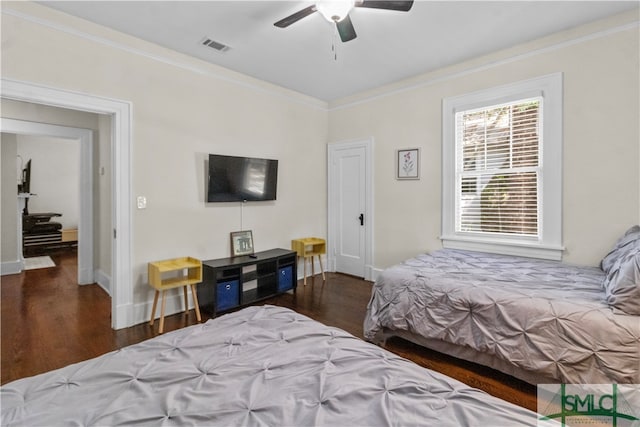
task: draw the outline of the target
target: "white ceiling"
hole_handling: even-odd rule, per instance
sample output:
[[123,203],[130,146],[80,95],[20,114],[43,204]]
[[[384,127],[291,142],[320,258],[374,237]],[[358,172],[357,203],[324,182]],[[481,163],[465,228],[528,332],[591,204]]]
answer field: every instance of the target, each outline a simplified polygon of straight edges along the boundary
[[[275,27],[273,23],[313,3],[309,1],[237,1],[46,1],[42,4],[183,53],[326,101],[332,100],[449,65],[638,7],[640,1],[416,1],[410,12],[400,12],[363,8],[355,8],[350,15],[358,37],[343,44],[334,33],[334,25],[327,21],[317,12],[284,29]],[[200,44],[205,36],[227,45],[232,49],[221,53]],[[331,50],[334,42],[337,49],[337,60]]]

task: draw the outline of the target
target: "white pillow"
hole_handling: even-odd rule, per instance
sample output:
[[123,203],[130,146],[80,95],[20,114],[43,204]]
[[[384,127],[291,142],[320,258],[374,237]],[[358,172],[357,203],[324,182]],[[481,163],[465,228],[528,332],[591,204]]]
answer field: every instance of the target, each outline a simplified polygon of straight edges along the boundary
[[608,272],[603,283],[607,302],[614,310],[618,310],[624,313],[632,315],[640,315],[640,240],[635,240],[630,246],[623,256],[619,257]]
[[608,274],[618,259],[624,257],[627,252],[633,248],[634,243],[640,240],[640,225],[634,225],[621,236],[615,244],[613,248],[601,261],[601,269]]

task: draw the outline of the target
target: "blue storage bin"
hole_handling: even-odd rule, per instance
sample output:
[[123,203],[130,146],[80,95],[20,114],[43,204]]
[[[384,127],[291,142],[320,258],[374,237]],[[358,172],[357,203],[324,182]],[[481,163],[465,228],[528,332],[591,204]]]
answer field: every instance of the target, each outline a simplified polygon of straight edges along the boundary
[[239,281],[237,280],[231,280],[217,283],[216,302],[216,310],[221,311],[232,308],[238,306],[240,302]]
[[278,292],[283,292],[289,290],[293,288],[293,270],[292,266],[286,266],[288,267],[283,267],[279,269],[278,274]]

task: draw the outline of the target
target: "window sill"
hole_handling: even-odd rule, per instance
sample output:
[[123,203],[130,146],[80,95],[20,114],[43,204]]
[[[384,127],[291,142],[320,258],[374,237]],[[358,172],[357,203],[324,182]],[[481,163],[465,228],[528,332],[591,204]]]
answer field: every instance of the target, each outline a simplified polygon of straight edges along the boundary
[[548,246],[535,242],[531,242],[515,240],[504,241],[504,240],[455,236],[440,236],[444,248],[465,250],[518,256],[561,261],[564,249],[562,246]]

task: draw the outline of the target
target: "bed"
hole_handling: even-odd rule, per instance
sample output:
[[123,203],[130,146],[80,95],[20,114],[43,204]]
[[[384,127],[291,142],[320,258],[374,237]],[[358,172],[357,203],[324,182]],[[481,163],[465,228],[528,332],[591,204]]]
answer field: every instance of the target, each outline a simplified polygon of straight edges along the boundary
[[326,326],[288,309],[267,305],[248,308],[154,338],[93,359],[43,374],[9,383],[0,388],[2,426],[48,425],[262,425],[279,426],[470,425],[510,426],[515,425],[547,425],[537,414],[499,399],[440,374],[426,369],[338,329]]
[[640,227],[636,226],[627,231],[603,260],[602,267],[576,267],[559,262],[458,250],[444,249],[415,257],[383,271],[374,285],[364,324],[366,340],[382,344],[389,336],[399,336],[437,351],[494,368],[532,384],[555,383],[595,384],[599,383],[640,384]]

